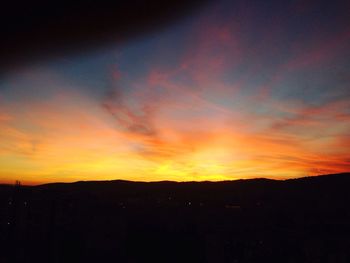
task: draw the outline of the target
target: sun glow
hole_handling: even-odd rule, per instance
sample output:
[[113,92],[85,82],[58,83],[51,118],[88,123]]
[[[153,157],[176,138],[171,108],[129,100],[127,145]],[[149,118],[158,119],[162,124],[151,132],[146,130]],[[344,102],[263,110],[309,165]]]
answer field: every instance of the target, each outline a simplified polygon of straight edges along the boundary
[[289,17],[283,14],[297,11],[288,5],[277,5],[280,10],[271,18],[269,6],[260,1],[252,6],[234,1],[215,1],[215,8],[202,9],[194,18],[140,39],[90,53],[62,57],[25,66],[0,78],[0,182],[20,181],[33,184],[62,181],[126,179],[141,181],[173,180],[178,181],[226,180],[261,177],[280,179],[322,174],[350,171],[350,135],[349,63],[350,37],[348,23],[339,23],[349,16],[342,8],[330,16],[317,16],[313,21],[307,12]]
[[[40,104],[27,105],[26,114],[10,107],[6,109],[7,118],[3,118],[1,123],[0,179],[5,182],[9,177],[19,179],[26,183],[38,183],[56,181],[101,180],[122,179],[144,181],[175,180],[176,181],[231,180],[239,178],[262,177],[286,178],[319,173],[309,167],[317,166],[327,170],[331,164],[320,161],[317,147],[310,147],[310,140],[305,144],[295,135],[281,134],[281,130],[270,130],[275,136],[268,136],[252,130],[244,122],[217,118],[216,109],[211,109],[212,117],[204,119],[198,118],[195,126],[188,126],[186,118],[174,121],[169,114],[173,114],[170,107],[158,117],[154,116],[153,123],[156,131],[145,133],[140,127],[140,131],[124,130],[113,124],[113,118],[87,98],[71,96],[55,96],[51,103],[45,104],[45,112]],[[338,162],[338,171],[342,171],[341,160],[333,156],[332,170]],[[331,145],[335,141],[329,140],[321,143]],[[69,115],[66,109],[69,104]],[[16,166],[16,174],[12,173]],[[316,139],[315,146],[319,145]]]

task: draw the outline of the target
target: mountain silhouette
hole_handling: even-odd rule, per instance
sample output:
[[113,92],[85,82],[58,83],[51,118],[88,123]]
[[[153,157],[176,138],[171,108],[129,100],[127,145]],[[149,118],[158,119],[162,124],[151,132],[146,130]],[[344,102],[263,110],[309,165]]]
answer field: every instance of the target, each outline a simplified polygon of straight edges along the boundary
[[217,182],[132,182],[119,180],[111,181],[91,181],[71,183],[57,183],[34,186],[8,185],[0,185],[0,246],[3,250],[0,257],[0,262],[184,262],[350,262],[350,206],[350,173],[286,180],[255,179]]

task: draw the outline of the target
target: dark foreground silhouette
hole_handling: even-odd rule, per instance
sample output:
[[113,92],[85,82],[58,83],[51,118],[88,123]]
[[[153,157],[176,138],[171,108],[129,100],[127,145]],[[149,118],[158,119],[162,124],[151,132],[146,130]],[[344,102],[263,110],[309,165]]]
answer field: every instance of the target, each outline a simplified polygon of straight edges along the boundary
[[0,185],[0,262],[76,262],[243,262],[345,262],[350,262],[350,174],[339,174],[282,181],[262,179],[242,180],[227,182],[176,183],[172,182],[147,183],[120,181],[96,182],[80,182],[68,184],[50,184],[32,187]]

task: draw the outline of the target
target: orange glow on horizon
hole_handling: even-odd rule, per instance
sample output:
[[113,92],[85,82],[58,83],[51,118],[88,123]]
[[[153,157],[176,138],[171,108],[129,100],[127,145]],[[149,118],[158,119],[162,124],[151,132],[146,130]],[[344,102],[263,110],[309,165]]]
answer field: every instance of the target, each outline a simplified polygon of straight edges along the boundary
[[53,182],[70,182],[84,180],[107,180],[120,179],[138,181],[155,181],[168,180],[179,181],[228,180],[263,177],[275,179],[293,178],[350,171],[350,79],[349,68],[350,32],[348,23],[339,22],[349,20],[344,8],[344,16],[323,16],[321,12],[312,12],[318,15],[312,23],[311,13],[295,14],[290,5],[277,5],[284,10],[274,15],[266,15],[270,5],[262,4],[222,3],[216,1],[215,5],[203,9],[189,18],[154,33],[117,44],[111,42],[103,48],[74,54],[69,53],[24,65],[2,75],[0,81],[0,182],[12,182],[19,180],[26,185]]
[[[244,121],[210,108],[213,117],[202,118],[197,116],[178,119],[169,117],[175,111],[170,107],[153,117],[153,123],[157,135],[120,129],[111,116],[98,105],[89,99],[77,94],[60,94],[47,103],[35,103],[28,105],[18,112],[15,105],[4,107],[1,120],[0,138],[0,181],[6,183],[19,180],[26,184],[37,184],[51,182],[70,182],[82,180],[106,180],[121,179],[137,181],[159,181],[163,180],[184,181],[213,181],[263,177],[278,179],[293,178],[310,175],[343,172],[348,169],[346,144],[342,147],[340,143],[341,138],[317,139],[312,140],[308,138],[313,133],[287,132],[284,127],[271,126],[263,131],[254,131],[253,126],[261,120],[251,118],[252,125]],[[193,106],[200,110],[208,106],[199,101]],[[326,149],[334,149],[333,145],[337,145],[336,153]],[[172,106],[177,109],[181,103]]]

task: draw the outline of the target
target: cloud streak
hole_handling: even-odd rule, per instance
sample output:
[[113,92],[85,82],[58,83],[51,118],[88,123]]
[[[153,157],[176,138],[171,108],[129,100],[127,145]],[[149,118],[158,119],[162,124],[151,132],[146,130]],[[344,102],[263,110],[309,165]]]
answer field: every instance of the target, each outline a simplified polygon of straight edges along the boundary
[[[239,2],[233,6],[226,2],[216,4],[186,23],[161,34],[96,56],[73,64],[74,68],[58,63],[27,72],[24,77],[19,73],[0,87],[0,180],[9,181],[7,174],[20,174],[30,182],[67,181],[87,179],[172,180],[218,180],[257,177],[288,178],[325,173],[350,171],[349,143],[350,119],[348,56],[350,48],[348,26],[338,22],[337,30],[329,31],[329,24],[346,18],[310,17],[310,12],[319,6],[298,4],[292,8],[276,5],[273,17],[267,16],[269,7],[264,4],[251,5],[247,2]],[[340,9],[336,15],[344,15]]]

